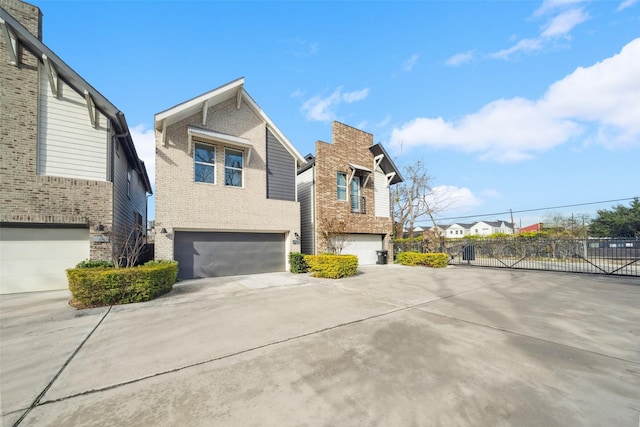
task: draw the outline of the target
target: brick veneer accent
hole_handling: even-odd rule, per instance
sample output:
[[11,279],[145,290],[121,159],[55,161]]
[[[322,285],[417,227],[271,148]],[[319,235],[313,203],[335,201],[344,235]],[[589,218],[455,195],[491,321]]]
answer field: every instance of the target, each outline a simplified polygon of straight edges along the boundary
[[[277,232],[286,233],[287,251],[300,251],[300,244],[294,244],[294,233],[300,233],[300,206],[298,202],[266,199],[266,124],[245,101],[238,109],[235,97],[208,108],[206,125],[202,126],[202,112],[197,113],[167,127],[166,146],[162,141],[162,132],[156,129],[156,229],[166,228],[168,234],[156,234],[155,259],[174,259],[173,237],[176,230],[212,231]],[[238,136],[252,141],[252,152],[250,162],[244,164],[244,189],[224,186],[224,143],[205,142],[216,147],[216,184],[194,182],[194,163],[193,154],[188,152],[188,125],[204,127],[224,134]]]
[[[5,38],[0,36],[0,74],[2,81],[0,88],[0,193],[0,223],[6,226],[11,224],[66,225],[80,225],[89,227],[91,236],[90,256],[94,259],[111,259],[111,242],[93,242],[94,227],[102,223],[108,231],[111,227],[112,215],[112,183],[59,177],[37,175],[38,117],[38,59],[25,49],[19,48],[19,66],[10,65]],[[0,0],[0,5],[31,32],[41,39],[42,27],[40,10],[36,7],[17,0]]]
[[[336,176],[338,172],[350,173],[349,163],[356,164],[372,169],[374,160],[373,155],[369,149],[373,144],[373,135],[347,125],[334,121],[332,125],[332,143],[317,141],[316,146],[316,222],[318,231],[323,228],[323,215],[333,215],[349,224],[348,233],[364,233],[385,235],[384,244],[385,249],[389,251],[389,259],[393,259],[392,246],[390,239],[392,232],[392,218],[375,217],[374,198],[374,177],[371,176],[366,186],[362,190],[362,194],[365,198],[365,214],[351,212],[350,200],[344,201],[337,200]],[[318,254],[326,250],[326,243],[318,233],[316,238]]]

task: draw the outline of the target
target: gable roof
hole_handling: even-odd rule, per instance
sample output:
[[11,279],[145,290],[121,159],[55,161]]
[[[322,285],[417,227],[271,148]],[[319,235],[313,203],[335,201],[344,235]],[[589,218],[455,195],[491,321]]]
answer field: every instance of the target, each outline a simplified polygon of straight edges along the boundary
[[[296,160],[298,166],[304,164],[306,160],[251,97],[244,88],[244,76],[210,91],[174,106],[155,115],[155,128],[160,131],[177,122],[193,115],[199,112],[203,112],[203,122],[206,122],[206,116],[208,108],[235,97],[238,108],[244,100],[259,117],[267,123],[267,127],[271,132],[281,143],[284,147]],[[163,139],[167,133],[163,131]]]
[[138,156],[124,114],[45,45],[40,39],[35,36],[4,9],[0,6],[0,23],[9,29],[19,45],[31,52],[41,63],[47,60],[55,70],[57,77],[83,97],[89,96],[95,107],[111,121],[115,134],[124,141],[125,154],[130,164],[143,178],[143,182],[147,193],[152,193],[151,184],[144,163]]
[[455,226],[457,226],[464,229],[471,229],[474,224],[475,226],[475,223],[454,223],[447,227],[447,228],[451,228]]

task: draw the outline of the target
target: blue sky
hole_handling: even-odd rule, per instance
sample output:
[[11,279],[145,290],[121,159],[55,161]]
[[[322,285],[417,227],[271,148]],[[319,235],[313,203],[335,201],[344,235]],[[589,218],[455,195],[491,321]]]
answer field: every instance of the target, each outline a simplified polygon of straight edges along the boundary
[[[246,90],[302,154],[313,153],[316,140],[331,141],[331,121],[336,120],[372,133],[376,142],[382,142],[401,168],[420,160],[426,165],[436,190],[446,194],[452,206],[440,215],[444,218],[552,207],[640,196],[640,0],[583,1],[575,0],[513,1],[299,2],[55,1],[33,1],[43,12],[43,41],[125,114],[140,154],[154,177],[153,117],[156,113],[243,76]],[[551,214],[591,214],[623,202],[514,214],[516,222],[526,226]],[[476,219],[508,219],[508,215],[495,215]]]

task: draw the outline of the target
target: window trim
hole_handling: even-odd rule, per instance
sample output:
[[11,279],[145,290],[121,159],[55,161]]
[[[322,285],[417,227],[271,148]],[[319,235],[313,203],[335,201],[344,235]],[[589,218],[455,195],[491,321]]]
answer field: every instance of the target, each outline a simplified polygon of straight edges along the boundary
[[[338,171],[336,175],[336,196],[338,201],[348,201],[349,197],[349,189],[348,176],[346,172],[342,172]],[[340,185],[339,182],[340,175],[344,176],[344,186]],[[341,200],[339,191],[341,188],[344,189],[344,199],[342,199]]]
[[[224,182],[226,187],[239,188],[244,188],[245,186],[244,169],[246,160],[245,157],[245,151],[241,149],[229,147],[224,147],[224,173],[225,177]],[[241,154],[242,160],[242,167],[239,168],[231,166],[227,166],[226,161],[228,151],[234,151]],[[240,171],[241,175],[241,185],[237,185],[227,184],[226,179],[227,173],[227,169],[236,171]]]
[[[202,142],[198,141],[194,141],[193,158],[193,163],[194,167],[193,178],[194,182],[203,184],[216,185],[217,181],[216,172],[217,152],[217,148],[215,145]],[[198,164],[208,166],[213,168],[213,182],[199,181],[197,180],[196,171],[196,165]],[[202,161],[197,160],[196,157],[197,147],[198,145],[206,147],[207,150],[213,150],[213,163]]]

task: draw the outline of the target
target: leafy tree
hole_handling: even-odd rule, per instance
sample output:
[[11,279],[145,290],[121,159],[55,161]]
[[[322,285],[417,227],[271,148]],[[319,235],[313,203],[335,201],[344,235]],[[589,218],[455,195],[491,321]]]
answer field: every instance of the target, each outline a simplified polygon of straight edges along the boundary
[[621,205],[614,206],[612,210],[597,210],[598,215],[590,225],[590,232],[593,237],[640,237],[640,198],[637,197],[631,202],[629,207]]

